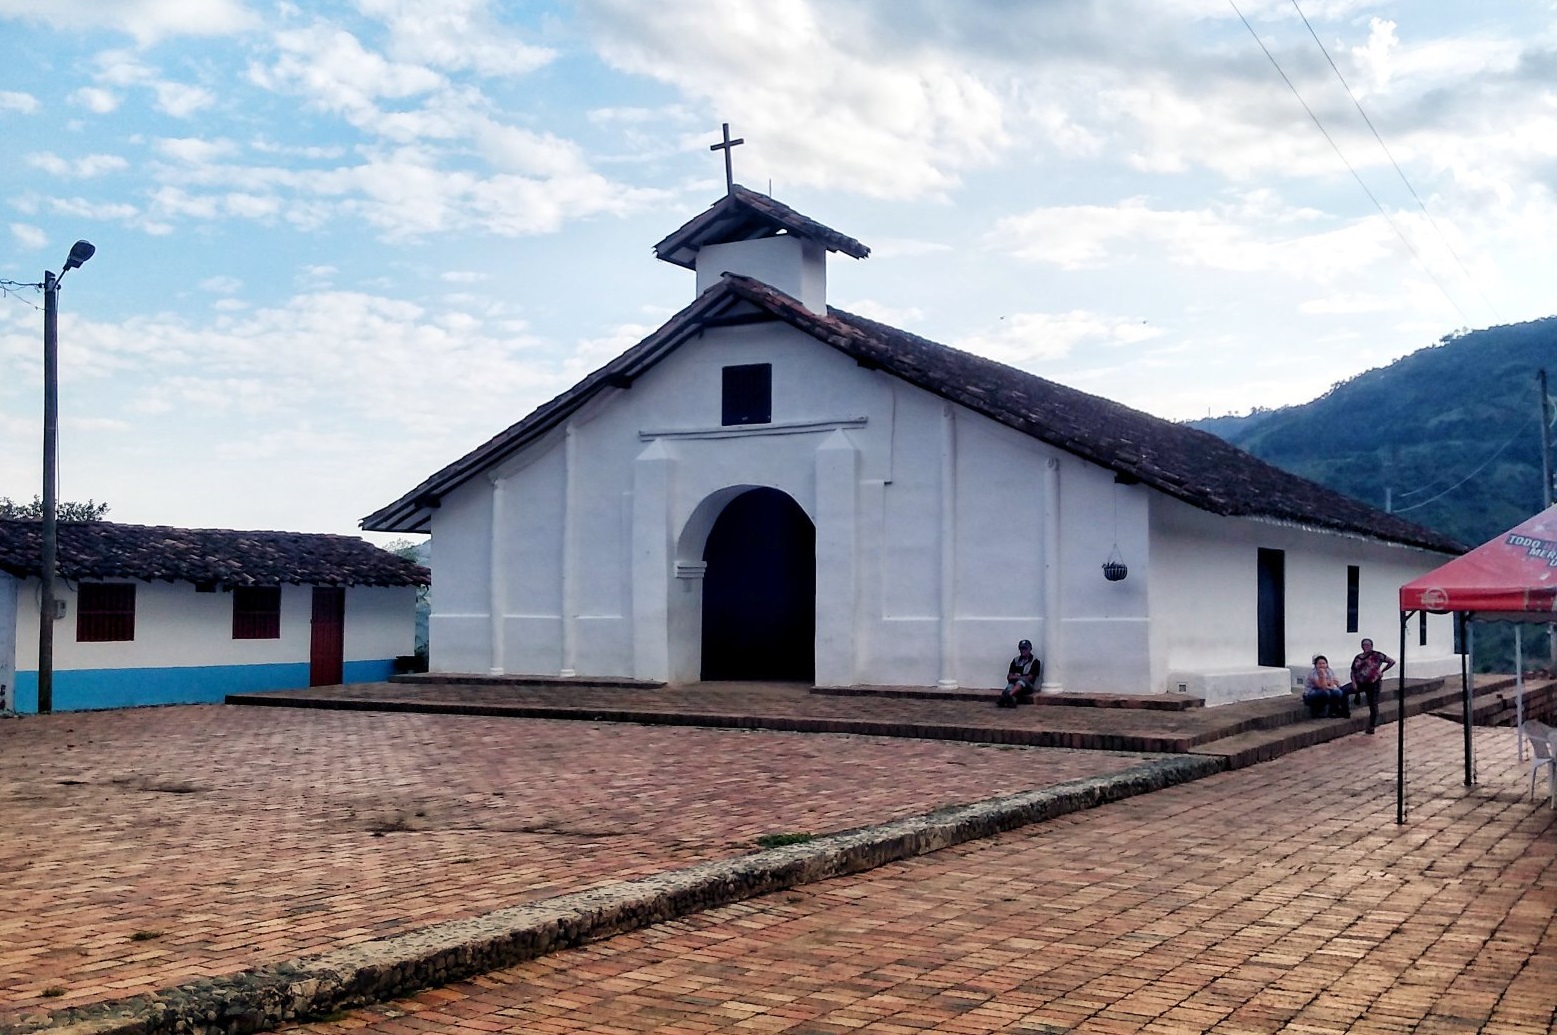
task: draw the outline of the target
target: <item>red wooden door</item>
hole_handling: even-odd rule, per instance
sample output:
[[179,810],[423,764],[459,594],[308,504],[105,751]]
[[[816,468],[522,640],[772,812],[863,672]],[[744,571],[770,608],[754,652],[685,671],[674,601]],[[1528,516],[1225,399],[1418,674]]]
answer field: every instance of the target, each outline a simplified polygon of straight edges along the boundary
[[343,662],[345,589],[338,587],[315,587],[313,592],[311,632],[310,686],[335,685],[342,682]]

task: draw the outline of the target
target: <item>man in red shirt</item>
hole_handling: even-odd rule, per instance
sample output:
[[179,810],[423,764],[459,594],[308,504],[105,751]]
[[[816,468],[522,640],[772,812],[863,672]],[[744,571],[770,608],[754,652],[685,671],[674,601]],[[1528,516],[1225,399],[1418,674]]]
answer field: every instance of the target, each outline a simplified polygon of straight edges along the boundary
[[1353,659],[1350,672],[1353,690],[1365,695],[1370,710],[1366,733],[1373,734],[1378,723],[1378,708],[1383,674],[1396,664],[1395,660],[1375,650],[1372,639],[1362,639],[1361,644],[1362,651]]

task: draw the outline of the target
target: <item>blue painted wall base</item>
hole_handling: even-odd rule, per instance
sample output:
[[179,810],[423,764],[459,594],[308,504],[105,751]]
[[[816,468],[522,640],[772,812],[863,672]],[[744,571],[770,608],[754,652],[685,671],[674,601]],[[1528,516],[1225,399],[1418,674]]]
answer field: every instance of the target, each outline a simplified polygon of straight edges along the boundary
[[[54,677],[54,711],[71,711],[169,704],[220,703],[227,694],[308,687],[310,666],[305,662],[282,664],[56,671]],[[394,670],[394,659],[344,662],[343,679],[347,683],[385,681]],[[16,679],[14,710],[26,713],[37,713],[37,671],[18,671]]]

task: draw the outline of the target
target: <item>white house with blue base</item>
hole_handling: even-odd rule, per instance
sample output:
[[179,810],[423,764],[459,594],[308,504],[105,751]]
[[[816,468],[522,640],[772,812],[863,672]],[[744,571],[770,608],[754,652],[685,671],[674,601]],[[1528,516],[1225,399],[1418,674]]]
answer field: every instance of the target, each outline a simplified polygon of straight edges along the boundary
[[[59,711],[177,703],[220,702],[228,693],[383,680],[413,651],[416,589],[428,582],[427,570],[355,537],[282,532],[187,529],[102,522],[62,522],[59,526],[58,594],[64,605],[55,623],[53,705]],[[36,520],[0,519],[0,710],[37,711],[41,528]]]

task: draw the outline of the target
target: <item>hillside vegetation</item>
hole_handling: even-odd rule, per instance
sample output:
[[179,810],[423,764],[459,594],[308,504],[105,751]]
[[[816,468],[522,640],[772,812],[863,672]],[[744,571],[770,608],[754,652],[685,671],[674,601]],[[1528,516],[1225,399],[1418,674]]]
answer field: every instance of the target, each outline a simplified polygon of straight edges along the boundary
[[1386,490],[1392,490],[1394,512],[1473,547],[1531,516],[1542,507],[1539,370],[1547,367],[1553,390],[1557,390],[1557,317],[1461,334],[1338,384],[1320,398],[1299,406],[1194,422],[1194,426],[1217,435],[1265,460],[1378,507],[1386,508]]

